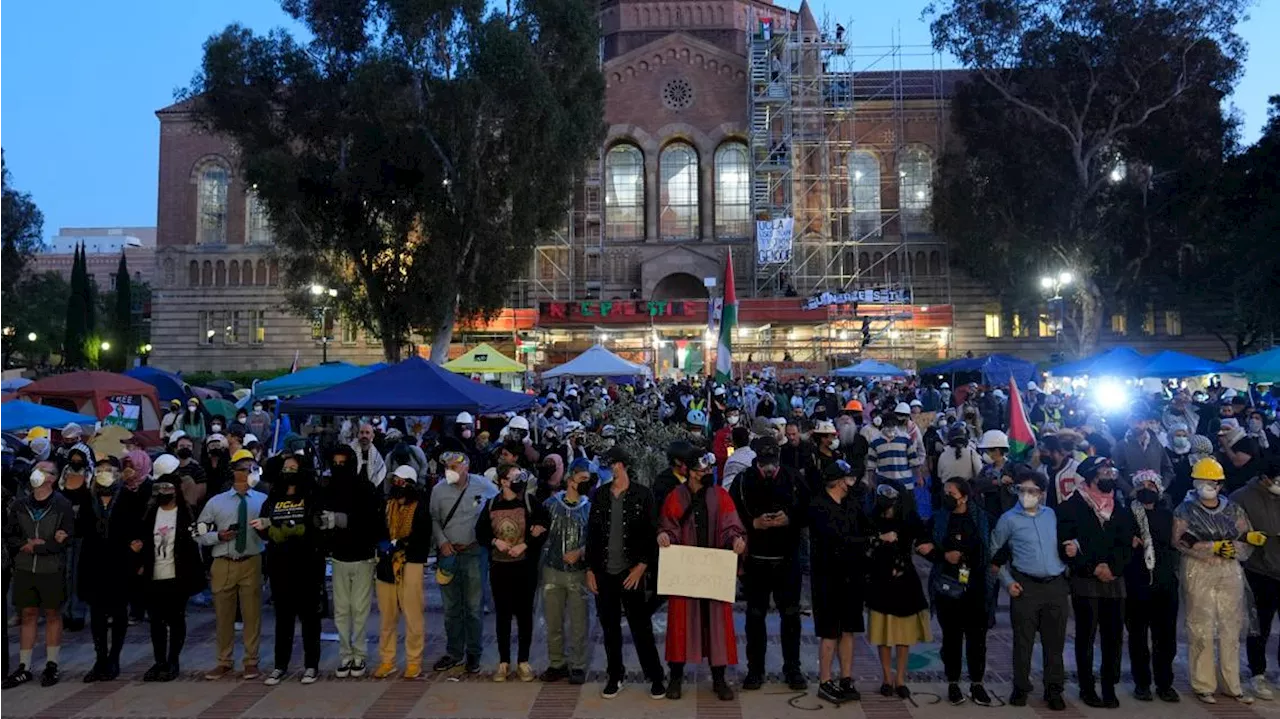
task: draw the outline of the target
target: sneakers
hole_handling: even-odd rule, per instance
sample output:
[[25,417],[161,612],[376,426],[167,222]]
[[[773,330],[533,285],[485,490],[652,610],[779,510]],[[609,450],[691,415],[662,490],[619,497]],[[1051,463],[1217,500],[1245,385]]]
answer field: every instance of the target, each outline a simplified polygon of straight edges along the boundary
[[[1254,697],[1250,695],[1246,694],[1242,694],[1238,695],[1234,695],[1232,698],[1238,702],[1245,705],[1252,705],[1254,702]],[[42,682],[43,685],[43,679]]]
[[719,700],[724,701],[731,701],[735,698],[735,694],[733,690],[726,681],[713,682],[713,691]]
[[1105,707],[1111,709],[1118,708],[1120,704],[1117,697],[1114,686],[1108,686],[1104,685],[1102,691],[1102,700]]
[[57,684],[60,679],[60,675],[57,663],[48,661],[41,676],[41,687],[51,687]]
[[852,678],[841,678],[839,682],[839,691],[843,696],[845,701],[861,701],[861,693],[857,690]]
[[947,699],[951,705],[956,706],[963,704],[967,699],[957,683],[953,682],[948,684]]
[[306,668],[301,678],[301,683],[305,685],[315,683],[318,679],[319,673],[317,668]]
[[1212,693],[1206,692],[1204,693],[1200,692],[1196,692],[1197,699],[1203,703],[1208,704],[1215,704],[1217,703],[1216,699]]
[[11,689],[33,680],[34,676],[27,668],[25,664],[19,664],[17,669],[6,678],[0,688],[7,689]]
[[620,679],[616,678],[610,677],[602,690],[601,695],[605,699],[612,699],[618,696],[622,689],[623,683]]
[[1027,692],[1015,688],[1012,692],[1008,701],[1009,705],[1016,707],[1023,707],[1027,705],[1028,696]]
[[1162,701],[1169,703],[1176,703],[1180,702],[1180,696],[1177,691],[1170,687],[1158,687],[1156,691],[1156,696]]
[[142,682],[155,682],[162,681],[167,671],[167,666],[162,663],[156,663],[143,674]]
[[[808,683],[804,673],[797,671],[785,672],[785,679],[789,689],[793,691],[807,691],[808,687]],[[746,688],[744,683],[744,689]]]
[[338,678],[348,678],[351,673],[352,664],[353,664],[352,660],[343,660],[339,666],[335,671],[335,676]]
[[498,664],[493,677],[493,682],[505,682],[507,679],[510,672],[510,667],[508,662],[502,662]]
[[440,672],[444,672],[449,670],[460,664],[460,661],[447,654],[439,659],[433,666],[433,671]]
[[481,670],[481,665],[478,657],[468,657],[465,662],[464,667],[465,674],[478,674]]
[[742,683],[742,689],[745,691],[753,691],[761,689],[763,682],[763,676],[759,671],[751,670],[746,675]]
[[663,679],[659,678],[651,681],[650,698],[656,700],[660,700],[666,698],[667,694],[667,688]]
[[552,683],[557,682],[570,676],[570,672],[567,666],[549,666],[540,676],[541,681],[547,683]]
[[516,673],[518,679],[523,682],[532,682],[536,677],[535,673],[531,666],[528,662],[518,662]]
[[383,679],[391,676],[397,672],[397,668],[395,664],[389,663],[381,663],[373,673],[373,678],[378,679]]
[[586,672],[582,669],[570,669],[568,679],[570,685],[580,686],[586,683]]
[[1253,695],[1258,699],[1269,701],[1274,699],[1274,692],[1265,675],[1260,674],[1252,677],[1250,685]]
[[1082,702],[1087,706],[1093,708],[1104,708],[1106,705],[1102,698],[1098,695],[1095,688],[1091,686],[1082,686],[1079,692],[1079,696]]
[[422,674],[422,666],[420,662],[408,662],[406,668],[402,676],[405,679],[418,679]]
[[1154,697],[1149,687],[1141,686],[1134,687],[1133,696],[1136,700],[1144,702],[1149,702],[1153,701]]
[[107,671],[105,662],[95,662],[92,668],[87,672],[83,678],[83,683],[93,683],[107,680]]
[[817,696],[821,699],[837,706],[846,700],[838,684],[834,681],[826,681],[819,684]]
[[248,681],[254,680],[260,676],[260,672],[257,665],[245,665],[241,675],[241,679]]
[[283,669],[278,668],[272,670],[268,675],[264,681],[264,684],[268,686],[275,686],[281,683],[287,675],[287,671]]
[[1066,704],[1061,691],[1056,691],[1049,694],[1046,698],[1048,708],[1052,711],[1066,711]]
[[971,683],[969,690],[969,696],[973,703],[980,706],[992,706],[994,702],[981,683]]
[[233,668],[228,665],[218,665],[204,674],[204,679],[211,681],[216,681],[224,678],[233,672]]
[[353,678],[361,678],[366,672],[366,663],[362,660],[356,659],[351,662],[350,676]]

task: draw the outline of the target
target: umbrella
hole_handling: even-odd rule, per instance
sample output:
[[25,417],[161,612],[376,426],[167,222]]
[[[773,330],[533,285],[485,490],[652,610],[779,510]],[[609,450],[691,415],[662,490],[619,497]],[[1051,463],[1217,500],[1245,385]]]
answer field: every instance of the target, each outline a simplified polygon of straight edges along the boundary
[[167,403],[175,399],[184,400],[191,395],[191,390],[180,376],[154,367],[146,366],[131,369],[124,373],[125,375],[145,382],[155,387],[161,402]]
[[212,380],[207,386],[225,396],[233,393],[236,387],[234,383],[228,380]]
[[75,423],[92,427],[98,421],[95,416],[79,414],[51,406],[38,404],[23,400],[14,400],[3,405],[3,409],[0,413],[0,429],[7,431],[23,430],[38,426],[59,428],[69,423]]
[[214,398],[201,401],[210,416],[217,415],[221,415],[229,421],[234,419],[237,409],[234,403],[220,398]]
[[14,378],[6,379],[0,382],[0,391],[5,392],[13,392],[33,382],[33,380],[23,377],[16,377]]
[[871,359],[865,359],[853,365],[835,370],[832,374],[836,376],[847,377],[870,377],[903,376],[909,372],[890,364]]

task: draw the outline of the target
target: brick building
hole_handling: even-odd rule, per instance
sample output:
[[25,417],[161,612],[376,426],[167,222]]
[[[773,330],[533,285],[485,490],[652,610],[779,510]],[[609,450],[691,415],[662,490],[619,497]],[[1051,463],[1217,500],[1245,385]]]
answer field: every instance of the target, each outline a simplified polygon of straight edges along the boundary
[[126,254],[132,281],[151,284],[155,265],[156,227],[63,227],[34,257],[29,268],[32,273],[57,272],[69,282],[76,248],[82,244],[86,252],[86,263],[89,276],[101,290],[113,290],[120,257],[122,253]]
[[[838,362],[863,354],[914,364],[965,352],[1010,351],[1045,359],[1055,350],[1054,318],[1048,308],[1032,317],[1017,316],[990,302],[991,291],[950,269],[947,243],[931,231],[930,212],[936,163],[948,144],[947,100],[964,73],[941,70],[935,55],[897,48],[850,47],[839,24],[819,26],[805,1],[794,11],[760,0],[605,0],[600,7],[606,134],[597,160],[585,167],[563,230],[538,244],[528,275],[511,290],[511,310],[491,332],[514,348],[517,336],[538,342],[537,362],[553,362],[598,340],[665,370],[704,344],[707,310],[728,253],[732,252],[744,318],[737,347],[750,360]],[[317,323],[286,309],[267,220],[235,171],[235,150],[221,139],[198,132],[182,103],[160,110],[160,171],[152,363],[172,369],[262,369],[320,361],[323,343]],[[1176,314],[1153,310],[1141,329],[1116,321],[1103,343],[1166,344],[1170,337],[1187,351],[1219,352],[1211,342],[1187,345]],[[336,320],[328,356],[369,363],[380,358],[379,343]],[[790,256],[760,256],[755,241],[758,220],[787,222]],[[810,295],[875,290],[877,301],[853,307],[838,301],[803,310]],[[862,350],[862,317],[873,342]]]

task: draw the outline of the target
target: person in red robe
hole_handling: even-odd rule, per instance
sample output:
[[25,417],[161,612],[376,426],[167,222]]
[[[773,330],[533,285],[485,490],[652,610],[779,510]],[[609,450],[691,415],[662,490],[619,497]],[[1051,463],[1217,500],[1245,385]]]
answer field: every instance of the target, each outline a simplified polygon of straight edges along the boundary
[[[658,543],[661,548],[676,544],[709,548],[730,549],[740,556],[746,551],[746,533],[729,493],[715,483],[713,471],[715,459],[711,454],[700,455],[696,449],[688,461],[689,481],[669,492],[660,511]],[[668,626],[665,652],[670,668],[670,678],[666,697],[680,699],[684,667],[687,662],[699,662],[705,657],[711,666],[714,693],[722,700],[731,701],[735,694],[725,680],[725,666],[737,663],[732,604],[713,600],[671,596],[668,603]]]

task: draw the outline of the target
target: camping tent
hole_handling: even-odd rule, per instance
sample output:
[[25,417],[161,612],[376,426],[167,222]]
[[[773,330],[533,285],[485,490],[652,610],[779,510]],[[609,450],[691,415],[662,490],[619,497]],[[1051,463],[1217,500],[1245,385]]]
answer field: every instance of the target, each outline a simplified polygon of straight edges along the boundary
[[1019,387],[1023,387],[1036,376],[1036,367],[1034,363],[1007,354],[993,354],[982,357],[958,358],[919,371],[921,375],[932,374],[938,375],[955,374],[967,372],[981,372],[984,384],[992,386],[1006,386],[1011,376],[1015,379]]
[[14,400],[3,405],[3,409],[0,413],[0,431],[18,431],[38,426],[60,428],[71,422],[91,427],[97,423],[97,417],[72,412],[52,406],[42,405],[23,400]]
[[488,344],[482,343],[459,357],[444,364],[444,368],[453,372],[461,374],[507,373],[525,372],[526,366],[504,355]]
[[1280,346],[1263,352],[1238,358],[1227,363],[1223,368],[1223,372],[1247,375],[1253,382],[1280,382]]
[[23,377],[13,377],[15,378],[6,379],[0,382],[0,391],[7,392],[14,392],[32,383],[33,380]]
[[166,404],[174,399],[184,400],[191,395],[191,389],[179,375],[164,370],[149,366],[141,366],[125,371],[125,375],[142,381],[155,387],[160,401]]
[[338,385],[283,403],[282,412],[294,414],[323,414],[356,415],[379,413],[397,415],[454,414],[464,411],[480,414],[495,414],[526,409],[537,404],[533,397],[474,382],[418,357],[412,357],[400,363],[379,371],[360,376]]
[[871,377],[902,376],[908,374],[908,372],[893,365],[871,359],[865,359],[855,364],[833,371],[833,376],[846,377]]
[[543,380],[569,376],[578,377],[626,377],[651,375],[647,366],[627,361],[600,345],[595,345],[570,361],[541,374]]
[[1137,372],[1148,362],[1149,358],[1128,347],[1117,347],[1095,355],[1054,367],[1049,371],[1052,375],[1060,377],[1064,376],[1068,377],[1088,375],[1097,376],[1108,375],[1126,377],[1137,376]]
[[115,373],[99,371],[79,371],[43,378],[21,389],[18,393],[20,398],[40,404],[56,406],[76,413],[95,416],[107,424],[118,424],[147,440],[158,439],[160,416],[158,394],[155,387],[143,381]]
[[260,397],[279,396],[283,397],[307,395],[340,384],[369,373],[372,370],[343,362],[335,362],[319,365],[281,376],[271,380],[256,383],[253,389],[254,396]]
[[1191,377],[1218,373],[1226,371],[1223,364],[1218,362],[1175,351],[1166,350],[1158,353],[1149,358],[1136,372],[1135,376],[1141,377],[1164,378],[1176,378]]

